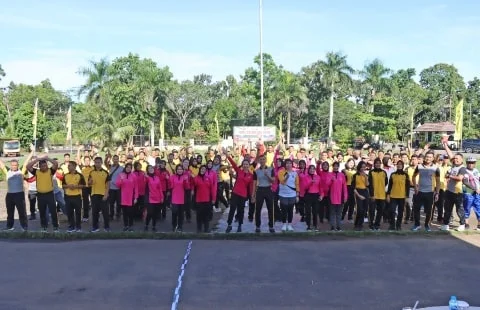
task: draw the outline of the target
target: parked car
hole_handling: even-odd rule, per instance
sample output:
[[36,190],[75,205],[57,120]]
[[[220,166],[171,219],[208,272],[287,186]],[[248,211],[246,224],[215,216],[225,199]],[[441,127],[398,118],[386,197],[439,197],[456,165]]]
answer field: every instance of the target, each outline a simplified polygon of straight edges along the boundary
[[464,139],[462,142],[462,147],[465,153],[480,153],[480,139]]

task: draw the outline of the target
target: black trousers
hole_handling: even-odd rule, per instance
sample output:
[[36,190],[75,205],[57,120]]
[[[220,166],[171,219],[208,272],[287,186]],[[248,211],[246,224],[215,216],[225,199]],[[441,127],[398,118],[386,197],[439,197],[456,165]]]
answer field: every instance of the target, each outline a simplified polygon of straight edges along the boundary
[[212,210],[211,203],[212,202],[196,202],[196,216],[197,228],[197,232],[202,232],[202,228],[204,233],[209,231],[209,224],[211,217]]
[[[390,216],[389,220],[390,224],[390,229],[398,229],[401,227],[403,216],[405,204],[405,199],[403,198],[391,198],[390,201]],[[397,211],[398,209],[398,215],[396,211]]]
[[[415,226],[420,226],[420,213],[421,207],[423,204],[426,215],[425,216],[425,226],[429,225],[430,222],[432,217],[432,211],[434,199],[434,193],[432,192],[418,192],[418,193],[415,198],[414,207],[414,212],[413,210],[414,216]],[[462,197],[461,194],[460,197]]]
[[279,199],[278,188],[277,190],[274,194],[274,220],[277,221],[281,221],[281,212],[280,208]]
[[297,213],[299,213],[303,218],[305,215],[305,197],[299,197],[299,199],[298,203],[295,204],[296,212]]
[[82,202],[82,197],[81,195],[75,196],[71,196],[65,195],[65,201],[68,219],[70,229],[81,229],[81,222]]
[[370,202],[368,190],[364,189],[357,189],[357,192],[361,195],[365,197],[365,199],[361,201],[358,197],[354,198],[356,199],[357,210],[354,224],[356,228],[362,228],[363,226],[365,216],[368,209],[369,202]]
[[344,219],[347,214],[348,214],[348,220],[352,220],[355,207],[354,187],[352,185],[348,185],[350,186],[347,186],[348,193],[348,197],[347,201],[344,206],[342,213],[342,220]]
[[378,199],[374,199],[376,200],[370,202],[369,215],[369,227],[372,228],[379,228],[380,226],[382,217],[384,213],[385,205],[385,200]]
[[291,198],[284,197],[280,197],[280,207],[282,214],[282,221],[285,225],[286,223],[291,224],[293,219],[293,211],[295,203],[296,198],[295,197]]
[[256,192],[255,211],[255,223],[258,228],[261,226],[261,211],[265,202],[267,208],[268,214],[268,226],[273,229],[273,220],[274,216],[273,212],[273,193],[270,187],[258,187]]
[[103,195],[92,195],[91,197],[92,209],[92,213],[93,221],[92,226],[94,230],[99,228],[99,213],[102,212],[102,214],[104,222],[104,226],[105,230],[110,228],[109,223],[110,220],[108,202],[103,200]]
[[435,203],[436,208],[437,212],[437,220],[438,222],[442,222],[443,221],[444,209],[445,199],[445,195],[446,195],[444,190],[440,190],[439,193],[438,199]]
[[312,220],[312,215],[313,217],[313,226],[317,228],[318,222],[319,200],[319,194],[307,193],[306,193],[304,198],[305,200],[305,219],[307,227],[308,228],[312,227],[311,226]]
[[110,189],[109,192],[109,200],[110,212],[110,216],[112,219],[115,215],[115,213],[118,217],[120,216],[121,208],[121,199],[120,190],[114,189]]
[[122,210],[123,216],[124,227],[129,227],[129,228],[133,227],[134,219],[134,207],[132,206],[122,206]]
[[323,198],[319,203],[319,213],[320,221],[322,224],[324,219],[328,220],[329,218],[329,211],[330,201],[329,197],[323,197]]
[[30,211],[30,215],[35,215],[36,211],[37,198],[37,194],[38,193],[29,191],[28,198],[29,196],[29,203]]
[[46,229],[48,227],[47,216],[47,207],[52,219],[52,224],[54,228],[58,228],[58,220],[57,213],[56,204],[53,191],[46,193],[37,193],[37,197],[39,212],[40,214],[41,226]]
[[147,206],[147,214],[145,222],[145,225],[148,226],[151,220],[152,224],[152,228],[156,226],[157,215],[161,210],[162,203],[148,203]]
[[228,206],[228,202],[224,195],[225,188],[224,190],[224,186],[229,183],[222,182],[218,182],[217,186],[217,190],[216,197],[215,207],[218,208],[220,202],[227,208]]
[[249,202],[248,217],[249,221],[253,221],[254,216],[255,212],[255,202],[252,202],[250,199]]
[[458,217],[459,217],[460,225],[465,225],[465,211],[463,205],[463,193],[454,193],[450,191],[447,190],[445,193],[445,211],[444,215],[443,222],[444,225],[448,225],[453,211],[453,206],[455,206]]
[[144,203],[145,197],[144,195],[140,195],[137,199],[137,201],[134,206],[134,218],[139,219],[141,219],[143,215],[143,212],[145,205]]
[[7,211],[7,228],[12,228],[14,225],[14,218],[15,208],[16,208],[19,216],[19,220],[21,225],[24,229],[28,228],[26,209],[25,196],[24,192],[20,192],[16,193],[7,193],[5,199]]
[[174,231],[175,229],[179,229],[181,230],[183,226],[184,212],[184,205],[182,204],[172,204],[171,208],[172,212],[172,224]]
[[86,187],[82,189],[83,210],[83,218],[88,219],[89,217],[90,210],[91,206],[91,187]]
[[229,226],[231,225],[236,211],[237,213],[237,217],[239,225],[243,224],[244,213],[245,203],[248,199],[246,197],[242,197],[234,193],[232,193],[230,209],[229,211],[228,218],[227,222]]
[[163,221],[166,217],[166,213],[168,201],[167,203],[167,193],[165,190],[163,193],[164,200],[163,203],[160,204],[160,209],[157,213],[157,218],[161,218]]
[[185,217],[188,222],[191,221],[191,217],[192,201],[192,191],[190,190],[185,190],[185,203],[183,208],[185,215]]

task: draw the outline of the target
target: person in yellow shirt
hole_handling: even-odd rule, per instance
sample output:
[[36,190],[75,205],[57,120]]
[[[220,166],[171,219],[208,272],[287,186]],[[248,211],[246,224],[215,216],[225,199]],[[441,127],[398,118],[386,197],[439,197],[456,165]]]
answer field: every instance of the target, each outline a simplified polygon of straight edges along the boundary
[[446,176],[450,169],[450,162],[448,156],[444,155],[439,155],[436,161],[440,171],[440,188],[438,196],[438,200],[434,203],[437,210],[437,220],[439,223],[443,223],[444,206],[445,200],[445,193],[447,185],[447,180]]
[[368,189],[369,185],[368,177],[366,172],[367,170],[367,163],[361,160],[357,166],[357,172],[353,175],[352,180],[352,186],[354,186],[354,191],[357,208],[357,210],[354,225],[356,231],[360,231],[363,230],[363,225],[365,216],[368,209],[369,199],[370,194]]
[[[386,201],[390,204],[390,225],[389,230],[401,230],[401,227],[406,198],[408,197],[410,188],[409,176],[407,174],[404,170],[404,165],[403,161],[399,160],[396,165],[397,170],[391,174],[388,184],[387,197]],[[394,218],[397,216],[397,219]]]
[[369,212],[369,224],[370,230],[379,230],[382,216],[385,207],[386,193],[385,189],[388,184],[388,177],[386,172],[381,168],[382,164],[381,158],[376,158],[374,162],[374,169],[370,171],[369,176],[369,188],[371,200],[372,204],[370,205]]
[[[48,226],[46,209],[48,208],[52,219],[53,231],[58,233],[59,229],[56,205],[55,201],[54,192],[53,178],[58,168],[58,162],[47,157],[41,157],[29,162],[27,166],[27,170],[36,177],[37,193],[37,199],[41,222],[42,231],[47,233]],[[36,169],[34,167],[38,163],[40,168]],[[52,163],[49,169],[48,163]]]
[[91,187],[92,213],[93,220],[92,223],[92,232],[98,232],[99,230],[98,221],[99,223],[99,213],[102,212],[104,224],[105,231],[108,232],[110,231],[109,221],[110,221],[109,211],[109,207],[107,203],[109,196],[109,187],[111,179],[110,175],[108,171],[102,168],[102,158],[97,156],[94,160],[94,170],[92,170],[89,176],[88,183]]
[[[410,161],[410,165],[405,169],[409,179],[410,188],[409,190],[409,194],[406,200],[405,211],[405,219],[404,224],[409,224],[409,221],[413,221],[413,206],[415,202],[415,190],[413,186],[413,176],[418,165],[418,156],[416,155],[412,155]],[[416,182],[418,183],[418,175],[416,178]]]
[[81,232],[81,221],[82,199],[82,190],[86,185],[85,181],[84,176],[76,171],[77,165],[74,161],[70,161],[68,165],[68,173],[64,175],[63,181],[62,181],[65,192],[65,199],[66,207],[68,214],[69,227],[67,232],[71,233],[76,231],[77,232]]
[[349,159],[348,159],[345,165],[345,169],[342,171],[345,175],[346,179],[348,194],[348,198],[343,210],[342,215],[342,219],[343,221],[348,211],[348,221],[353,224],[353,215],[355,207],[354,187],[352,183],[353,177],[353,176],[356,172],[355,167],[355,161],[351,158]]
[[266,166],[268,167],[272,167],[275,155],[274,147],[272,145],[268,145],[266,155],[265,153],[266,161]]
[[[88,222],[91,204],[91,187],[87,184],[82,190],[83,213],[82,223],[83,222]],[[89,178],[91,172],[94,169],[91,164],[91,158],[89,157],[84,157],[83,160],[83,164],[78,164],[81,168],[81,173],[83,176],[86,182]]]

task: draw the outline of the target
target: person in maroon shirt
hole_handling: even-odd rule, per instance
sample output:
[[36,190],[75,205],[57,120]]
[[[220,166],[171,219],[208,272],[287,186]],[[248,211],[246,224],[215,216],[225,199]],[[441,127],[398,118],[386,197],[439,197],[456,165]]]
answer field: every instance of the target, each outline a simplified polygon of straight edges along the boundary
[[[253,181],[253,175],[250,171],[250,162],[247,160],[243,160],[241,168],[237,166],[234,160],[229,156],[227,156],[227,160],[229,161],[233,168],[236,174],[236,181],[232,191],[231,203],[228,217],[226,233],[231,232],[232,228],[232,222],[237,210],[238,225],[237,232],[241,232],[242,228],[241,227],[243,223],[245,203],[249,198],[249,196],[252,197],[253,191],[252,187]],[[253,202],[253,197],[249,199]]]

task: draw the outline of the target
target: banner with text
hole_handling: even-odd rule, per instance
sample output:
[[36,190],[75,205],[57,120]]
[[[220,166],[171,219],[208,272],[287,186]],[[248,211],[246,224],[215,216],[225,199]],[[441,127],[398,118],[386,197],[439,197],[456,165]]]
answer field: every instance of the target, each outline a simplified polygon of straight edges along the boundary
[[251,126],[234,126],[233,129],[233,138],[236,143],[242,141],[244,142],[248,141],[255,142],[263,136],[263,141],[276,141],[276,127],[271,127]]

